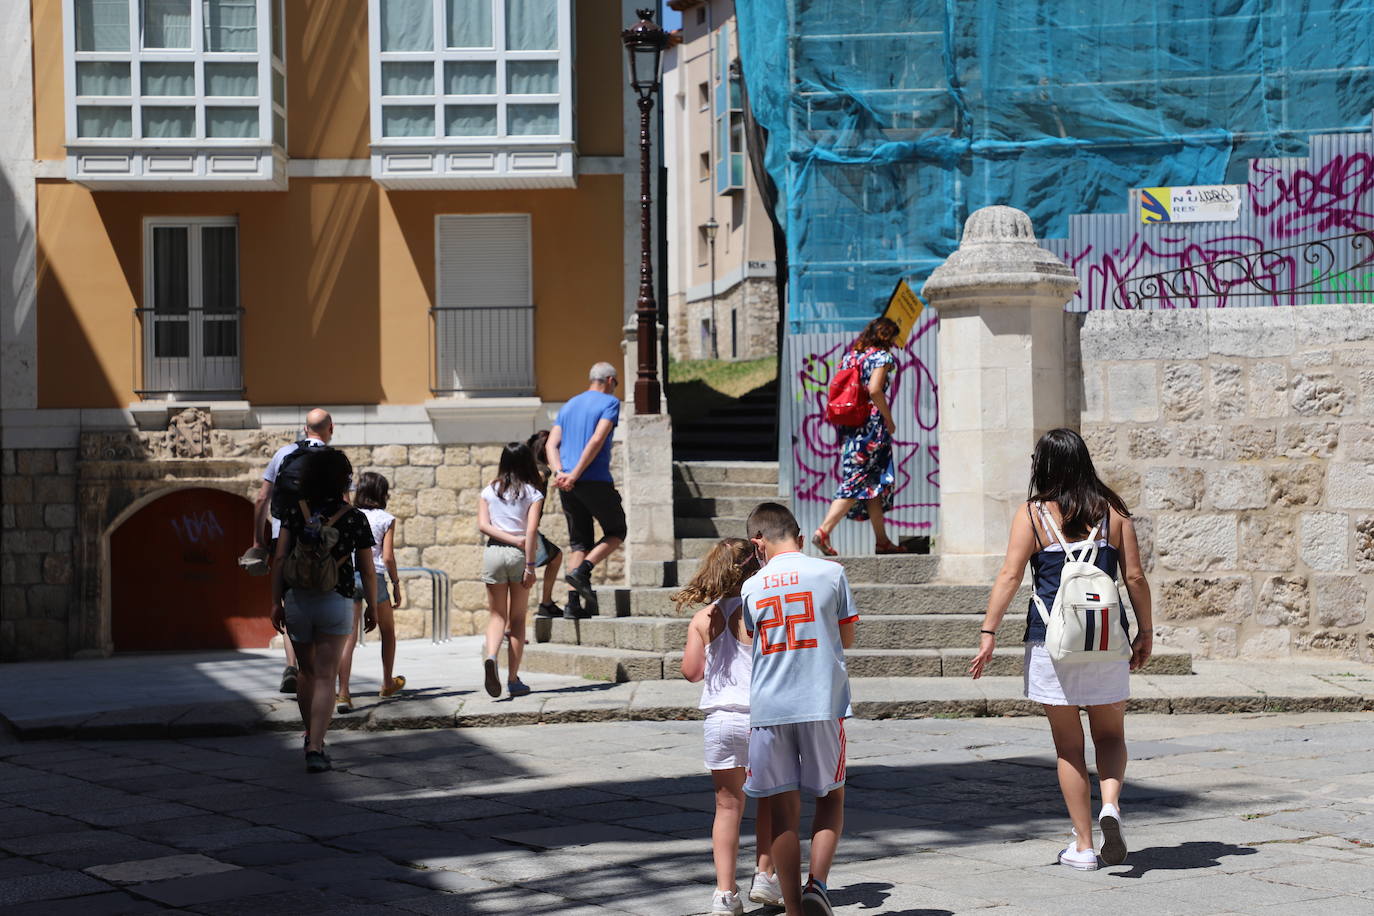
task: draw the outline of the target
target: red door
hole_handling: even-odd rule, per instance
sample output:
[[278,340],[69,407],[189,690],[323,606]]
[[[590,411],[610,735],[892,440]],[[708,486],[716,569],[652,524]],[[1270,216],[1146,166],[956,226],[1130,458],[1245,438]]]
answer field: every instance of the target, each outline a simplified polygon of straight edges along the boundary
[[115,651],[182,650],[266,647],[274,632],[269,622],[270,577],[250,577],[237,566],[236,558],[252,541],[253,506],[247,499],[219,490],[195,487],[172,492],[149,503],[118,528],[111,537],[112,635]]

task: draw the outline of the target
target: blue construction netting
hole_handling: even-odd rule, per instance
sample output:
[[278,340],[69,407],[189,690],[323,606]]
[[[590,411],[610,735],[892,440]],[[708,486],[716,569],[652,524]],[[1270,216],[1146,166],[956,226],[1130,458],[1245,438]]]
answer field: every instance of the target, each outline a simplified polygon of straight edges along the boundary
[[1367,131],[1374,90],[1374,0],[1181,0],[1128,3],[1087,0],[736,0],[743,70],[754,120],[769,133],[764,164],[777,188],[776,216],[786,232],[787,333],[853,330],[882,309],[897,278],[907,277],[915,289],[956,246],[966,214],[986,204],[1009,204],[1030,213],[1039,236],[1067,236],[1070,215],[1125,212],[1129,188],[1245,181],[1251,158],[1305,155],[1312,134]]

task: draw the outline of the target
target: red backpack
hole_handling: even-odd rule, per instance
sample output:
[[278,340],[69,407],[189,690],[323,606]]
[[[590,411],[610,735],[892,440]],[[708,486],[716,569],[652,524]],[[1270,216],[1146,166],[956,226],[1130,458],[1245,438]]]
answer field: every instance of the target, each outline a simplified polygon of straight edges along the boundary
[[837,371],[830,381],[825,416],[826,421],[836,426],[849,427],[863,426],[870,416],[871,402],[868,390],[863,384],[859,360],[855,360]]

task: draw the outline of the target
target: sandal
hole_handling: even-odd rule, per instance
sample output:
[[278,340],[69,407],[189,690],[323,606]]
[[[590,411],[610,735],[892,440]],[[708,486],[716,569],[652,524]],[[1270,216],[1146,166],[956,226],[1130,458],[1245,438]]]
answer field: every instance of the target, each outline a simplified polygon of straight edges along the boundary
[[875,553],[879,555],[908,554],[910,551],[904,546],[894,543],[887,547],[875,547]]
[[353,706],[350,695],[346,694],[341,694],[336,697],[336,711],[340,714],[346,714],[353,712]]
[[828,535],[823,530],[818,528],[814,533],[812,538],[813,542],[819,551],[826,557],[833,557],[838,556],[838,551],[831,546]]
[[393,696],[405,687],[407,679],[403,676],[394,676],[388,685],[383,687],[378,694],[384,698]]

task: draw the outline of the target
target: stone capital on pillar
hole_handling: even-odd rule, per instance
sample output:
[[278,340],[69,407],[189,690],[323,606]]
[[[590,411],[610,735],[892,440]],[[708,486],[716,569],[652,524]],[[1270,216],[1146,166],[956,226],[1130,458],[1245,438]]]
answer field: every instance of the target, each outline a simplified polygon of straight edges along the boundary
[[1009,206],[989,206],[969,215],[960,247],[932,273],[922,289],[927,302],[939,312],[938,369],[940,407],[940,498],[938,546],[941,557],[940,578],[951,581],[986,581],[1001,567],[1014,511],[1025,500],[1032,448],[1040,435],[1067,422],[1064,308],[1079,286],[1073,272],[1056,255],[1038,246],[1029,216]]

